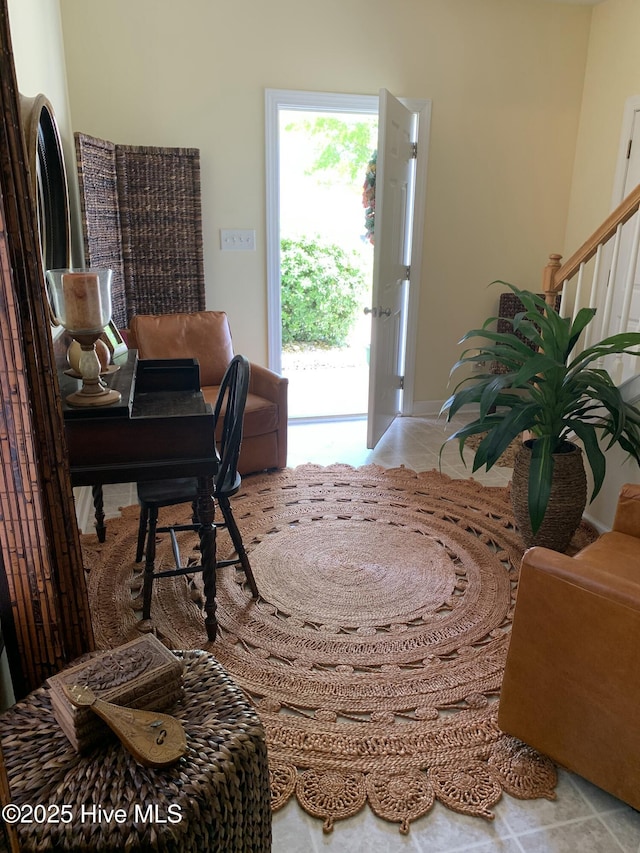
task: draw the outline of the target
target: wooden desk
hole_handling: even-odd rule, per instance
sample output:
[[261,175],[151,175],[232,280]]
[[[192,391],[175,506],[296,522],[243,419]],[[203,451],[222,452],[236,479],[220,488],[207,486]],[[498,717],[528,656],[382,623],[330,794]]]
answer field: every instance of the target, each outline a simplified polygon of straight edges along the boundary
[[213,479],[217,466],[214,444],[214,420],[211,406],[204,399],[200,390],[198,363],[187,359],[155,361],[138,361],[136,350],[130,350],[120,361],[120,370],[104,378],[110,386],[120,391],[122,398],[119,403],[106,407],[74,408],[67,405],[64,398],[77,388],[80,382],[59,371],[59,376],[72,485],[77,486],[92,486],[98,538],[103,542],[106,533],[101,486],[106,483],[123,483],[184,477],[198,477],[197,506],[205,598],[206,625],[209,639],[215,639],[217,628],[215,613],[215,541]]

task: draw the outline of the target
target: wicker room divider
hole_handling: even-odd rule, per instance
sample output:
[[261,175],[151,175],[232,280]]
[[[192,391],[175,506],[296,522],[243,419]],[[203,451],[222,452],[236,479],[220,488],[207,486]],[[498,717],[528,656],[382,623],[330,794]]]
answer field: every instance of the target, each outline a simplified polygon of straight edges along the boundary
[[98,268],[106,267],[113,269],[112,288],[113,320],[119,329],[127,326],[124,266],[118,202],[115,147],[113,143],[76,133],[75,139],[85,258],[86,265]]
[[97,267],[106,266],[113,269],[113,320],[119,328],[126,328],[133,314],[158,314],[202,311],[205,307],[199,149],[120,145],[81,133],[75,133],[75,142],[85,247],[85,264]]

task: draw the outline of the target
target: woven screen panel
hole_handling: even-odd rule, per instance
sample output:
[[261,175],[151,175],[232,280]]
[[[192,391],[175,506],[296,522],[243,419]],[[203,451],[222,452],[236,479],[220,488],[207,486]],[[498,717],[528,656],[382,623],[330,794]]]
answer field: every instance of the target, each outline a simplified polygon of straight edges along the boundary
[[115,148],[113,143],[80,133],[75,133],[75,142],[84,242],[85,264],[97,268],[109,268],[113,269],[112,290],[112,318],[117,327],[126,328],[128,319],[126,303],[124,265],[117,186]]
[[127,146],[117,145],[115,151],[128,320],[135,314],[161,314],[205,310],[204,266],[203,257],[199,151],[194,149]]
[[[513,324],[509,321],[514,319],[517,314],[525,310],[525,306],[516,294],[512,292],[505,292],[500,295],[499,304],[497,325],[496,329],[498,333],[504,334],[513,332]],[[507,372],[505,367],[497,362],[492,362],[491,373],[499,374]],[[515,335],[534,350],[534,345],[518,331],[515,331]],[[560,302],[560,294],[556,298],[556,310],[559,310]],[[544,299],[544,294],[540,293],[538,296]]]

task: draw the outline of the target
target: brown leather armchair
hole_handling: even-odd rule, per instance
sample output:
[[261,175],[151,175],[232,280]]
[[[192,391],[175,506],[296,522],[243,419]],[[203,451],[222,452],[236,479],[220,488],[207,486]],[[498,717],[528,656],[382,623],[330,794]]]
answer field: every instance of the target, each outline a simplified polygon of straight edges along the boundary
[[640,800],[640,485],[626,484],[620,493],[613,529],[573,557],[539,547],[528,549],[523,558],[513,625],[499,707],[499,726],[506,731],[639,810]]
[[[156,315],[135,315],[131,320],[129,332],[129,346],[138,349],[139,359],[173,358],[194,358],[199,361],[201,387],[206,400],[214,406],[223,374],[234,354],[231,333],[226,313],[221,311],[202,311],[191,313],[179,313]],[[251,364],[251,375],[243,425],[243,438],[238,469],[241,475],[269,469],[286,467],[287,447],[287,379],[260,365]]]

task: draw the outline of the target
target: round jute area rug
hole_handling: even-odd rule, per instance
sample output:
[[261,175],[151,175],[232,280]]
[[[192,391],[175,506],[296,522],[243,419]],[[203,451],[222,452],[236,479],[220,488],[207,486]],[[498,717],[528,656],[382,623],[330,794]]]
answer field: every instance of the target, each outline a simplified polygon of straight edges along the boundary
[[[554,797],[556,770],[548,760],[498,730],[496,713],[523,547],[513,523],[507,489],[482,487],[477,481],[451,479],[434,471],[419,474],[405,469],[306,466],[247,478],[232,503],[261,596],[253,600],[242,573],[231,568],[218,571],[218,639],[207,642],[202,611],[201,575],[155,580],[150,626],[171,649],[205,648],[213,653],[256,706],[267,734],[274,809],[295,794],[301,806],[331,829],[335,821],[353,815],[368,802],[375,813],[408,831],[410,822],[427,813],[436,799],[458,812],[490,818],[503,790],[519,798]],[[142,566],[134,563],[138,510],[128,506],[120,519],[109,521],[106,542],[100,546],[93,534],[82,538],[96,638],[101,649],[114,646],[137,636]],[[184,559],[198,559],[196,534],[178,534]],[[173,565],[169,537],[159,540],[156,567]],[[189,518],[190,506],[165,509],[160,521],[177,522]],[[220,555],[230,550],[225,531],[218,533]]]

